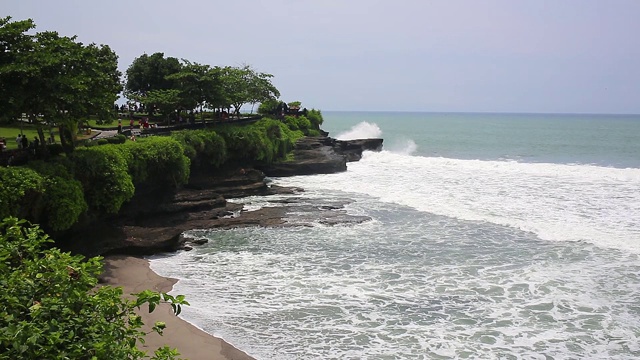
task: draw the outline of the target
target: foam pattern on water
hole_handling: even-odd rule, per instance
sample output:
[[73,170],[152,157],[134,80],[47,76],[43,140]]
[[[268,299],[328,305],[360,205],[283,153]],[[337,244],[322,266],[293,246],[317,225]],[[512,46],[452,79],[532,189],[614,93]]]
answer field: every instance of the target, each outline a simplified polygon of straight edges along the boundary
[[[541,241],[534,234],[485,222],[463,221],[383,203],[366,196],[355,196],[356,202],[348,206],[350,213],[371,215],[375,220],[355,226],[283,228],[279,229],[249,228],[224,231],[193,231],[192,236],[210,238],[210,243],[193,251],[152,259],[152,268],[163,275],[180,278],[173,292],[186,294],[192,306],[185,309],[184,316],[205,330],[223,337],[260,359],[443,359],[447,358],[542,359],[591,358],[628,359],[640,356],[640,267],[637,255],[613,250],[605,250],[583,243]],[[332,191],[312,192],[308,196],[327,196]]]
[[640,169],[624,169],[585,165],[573,165],[542,163],[522,163],[511,161],[487,161],[424,157],[384,151],[380,152],[365,152],[362,161],[348,164],[349,171],[337,174],[276,179],[276,183],[282,185],[299,186],[312,190],[341,190],[373,196],[384,202],[402,204],[419,210],[466,220],[485,221],[533,232],[543,239],[559,241],[587,241],[599,246],[630,250],[640,254]]

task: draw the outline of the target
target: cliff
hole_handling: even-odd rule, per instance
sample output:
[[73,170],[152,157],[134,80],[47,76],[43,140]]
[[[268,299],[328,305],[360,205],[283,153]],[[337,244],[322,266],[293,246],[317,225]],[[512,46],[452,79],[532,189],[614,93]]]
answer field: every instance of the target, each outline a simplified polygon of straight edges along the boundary
[[[283,206],[265,207],[256,211],[242,212],[243,205],[226,201],[230,199],[254,195],[293,194],[304,191],[297,188],[286,188],[266,185],[265,176],[287,176],[332,173],[346,171],[346,162],[359,160],[364,150],[381,150],[383,139],[368,139],[348,141],[340,141],[327,137],[308,137],[298,141],[293,152],[293,159],[286,162],[262,167],[258,169],[238,168],[210,174],[201,169],[195,169],[189,183],[183,188],[171,191],[162,190],[138,191],[132,200],[122,208],[118,215],[108,219],[91,222],[75,230],[62,246],[74,252],[89,256],[111,254],[145,255],[185,248],[189,249],[181,235],[185,231],[193,229],[226,228],[249,226],[304,226],[318,220],[326,224],[355,223],[369,220],[365,217],[347,215],[343,208],[346,203],[322,202],[313,207],[297,205],[295,198]],[[283,220],[287,213],[297,213],[297,220]]]

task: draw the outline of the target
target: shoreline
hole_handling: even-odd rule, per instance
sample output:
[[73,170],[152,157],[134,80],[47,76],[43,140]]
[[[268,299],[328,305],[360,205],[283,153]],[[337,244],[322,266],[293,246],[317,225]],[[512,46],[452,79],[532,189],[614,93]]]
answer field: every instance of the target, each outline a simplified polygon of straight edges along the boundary
[[[148,313],[144,306],[140,311],[144,324],[143,331],[148,332],[153,324],[157,321],[163,321],[167,325],[162,336],[155,333],[148,334],[145,338],[145,344],[140,344],[139,348],[151,355],[156,349],[165,345],[176,348],[182,357],[193,360],[255,360],[255,359],[222,339],[209,334],[192,324],[174,315],[169,304],[160,304],[153,313]],[[148,260],[144,258],[122,255],[104,257],[104,269],[101,279],[102,285],[118,286],[123,288],[124,295],[140,292],[147,289],[159,292],[169,292],[178,280],[160,276],[151,269]]]

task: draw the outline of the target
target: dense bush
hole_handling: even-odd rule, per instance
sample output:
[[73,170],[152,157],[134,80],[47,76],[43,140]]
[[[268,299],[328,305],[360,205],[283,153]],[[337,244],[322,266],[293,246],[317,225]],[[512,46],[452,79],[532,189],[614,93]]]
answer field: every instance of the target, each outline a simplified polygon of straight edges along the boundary
[[122,134],[119,134],[113,137],[107,138],[106,137],[107,142],[111,144],[120,144],[125,143],[127,138],[126,136]]
[[292,150],[295,144],[296,140],[304,136],[303,132],[298,130],[292,130],[286,125],[283,122],[269,118],[264,118],[253,125],[260,128],[267,133],[267,137],[271,143],[271,151],[274,152],[274,159],[282,159]]
[[105,138],[101,138],[103,139],[99,139],[95,142],[99,145],[105,145],[109,143],[109,141]]
[[[101,257],[85,260],[80,256],[74,256],[54,248],[48,248],[51,241],[38,227],[29,227],[13,217],[0,221],[0,313],[0,347],[3,359],[142,359],[148,356],[136,346],[144,340],[145,333],[140,329],[144,324],[135,310],[147,304],[151,313],[160,302],[171,302],[175,313],[179,315],[182,305],[188,305],[183,296],[174,297],[147,290],[135,295],[132,300],[123,299],[122,289],[98,285],[97,277],[102,271]],[[174,359],[178,354],[176,350],[163,347],[155,352],[152,359]],[[151,330],[161,334],[166,324],[157,321]]]
[[254,125],[247,126],[230,126],[220,127],[217,131],[224,139],[227,146],[227,151],[231,159],[243,163],[255,161],[264,161],[268,162],[274,157],[269,148],[269,140],[264,130]]
[[323,117],[320,110],[312,109],[307,112],[306,117],[308,118],[312,125],[314,129],[319,130],[321,125],[323,124]]
[[45,188],[45,180],[42,176],[32,169],[21,167],[0,167],[0,218],[11,216],[18,216],[24,218],[34,219],[42,208],[42,198]]
[[184,155],[184,150],[178,141],[169,137],[149,137],[134,142],[132,141],[127,142],[123,145],[111,145],[107,147],[121,152],[126,161],[134,183],[139,184],[146,183],[150,185],[169,186],[176,187],[184,184],[188,182],[190,171],[190,159]]
[[75,178],[79,180],[83,187],[86,201],[90,209],[108,213],[115,213],[119,210],[123,203],[131,199],[134,193],[134,186],[131,177],[128,172],[128,163],[122,151],[117,149],[117,145],[100,146],[76,149],[70,156],[74,168]]
[[48,144],[47,147],[48,151],[51,156],[56,156],[63,153],[64,151],[64,149],[61,144]]
[[267,118],[265,118],[255,123],[247,126],[232,126],[220,127],[217,131],[224,139],[227,146],[227,152],[230,158],[241,163],[251,163],[257,161],[267,163],[271,163],[276,160],[284,157],[292,148],[296,140],[303,135],[300,131],[293,131],[280,121]]
[[68,229],[77,221],[81,214],[87,210],[87,204],[84,198],[83,189],[81,183],[73,177],[69,170],[70,164],[63,164],[67,159],[62,157],[60,160],[52,162],[36,161],[29,162],[29,167],[37,171],[44,179],[44,190],[42,212],[34,220],[49,229],[57,231]]
[[216,132],[212,130],[184,130],[172,133],[171,137],[179,142],[183,146],[185,155],[194,162],[201,164],[207,164],[217,168],[227,160],[227,150],[224,138]]
[[316,128],[306,116],[302,115],[297,116],[285,116],[284,123],[292,130],[297,130],[302,131],[304,135],[311,136],[316,136],[312,134],[319,134]]

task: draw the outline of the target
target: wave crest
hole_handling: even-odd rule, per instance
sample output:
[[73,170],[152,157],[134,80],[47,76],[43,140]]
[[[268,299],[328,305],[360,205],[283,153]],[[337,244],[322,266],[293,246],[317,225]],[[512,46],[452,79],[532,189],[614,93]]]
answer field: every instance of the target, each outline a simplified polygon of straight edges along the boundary
[[341,140],[350,140],[372,138],[380,138],[382,134],[382,130],[380,128],[377,124],[364,121],[354,126],[349,130],[341,133],[336,136],[336,139]]

